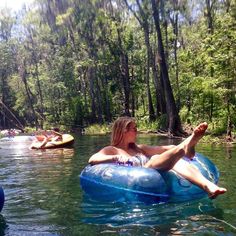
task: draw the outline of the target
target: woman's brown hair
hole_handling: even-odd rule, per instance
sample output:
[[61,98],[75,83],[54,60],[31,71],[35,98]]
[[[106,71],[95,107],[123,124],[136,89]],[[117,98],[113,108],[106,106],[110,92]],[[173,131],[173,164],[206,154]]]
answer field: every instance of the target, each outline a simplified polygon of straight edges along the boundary
[[129,126],[131,123],[135,123],[135,119],[131,117],[123,116],[125,117],[119,117],[114,123],[112,129],[111,140],[111,144],[112,146],[116,146],[121,142],[123,138],[123,134],[128,130]]

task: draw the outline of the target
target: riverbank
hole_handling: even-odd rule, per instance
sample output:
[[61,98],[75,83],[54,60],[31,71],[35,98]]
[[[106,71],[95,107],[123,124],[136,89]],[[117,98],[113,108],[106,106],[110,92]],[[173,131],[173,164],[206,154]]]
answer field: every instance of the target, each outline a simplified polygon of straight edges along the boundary
[[[236,144],[236,137],[235,133],[232,133],[232,137],[227,136],[225,132],[220,132],[215,129],[210,123],[209,126],[204,136],[201,140],[200,142],[212,144],[224,144],[231,145]],[[111,132],[112,126],[111,122],[110,124],[94,124],[86,127],[82,129],[75,129],[71,130],[66,127],[62,127],[64,126],[59,127],[61,131],[61,133],[73,133],[81,135],[109,135]],[[159,136],[164,137],[168,139],[176,139],[183,140],[185,137],[173,136],[169,136],[167,131],[165,130],[157,129],[157,124],[155,123],[138,122],[138,133],[146,135],[144,134]],[[193,132],[195,125],[183,124],[182,126],[184,131],[188,134],[186,137],[189,135]],[[33,135],[36,132],[34,128],[30,127],[26,127],[24,131],[24,135],[27,134]],[[5,135],[0,134],[0,137],[4,137]]]
[[[227,137],[227,135],[223,133],[217,134],[216,130],[212,129],[211,125],[202,139],[199,141],[204,143],[219,144],[227,144],[231,145],[236,144],[236,136],[232,134],[232,137]],[[173,136],[170,137],[166,131],[162,130],[156,130],[154,126],[152,125],[146,126],[146,127],[142,125],[139,129],[138,127],[138,133],[141,134],[151,134],[157,136],[165,137],[169,139],[180,139],[181,141],[185,137]],[[89,135],[106,135],[111,133],[111,124],[109,125],[100,125],[97,124],[86,127],[84,131],[84,134]],[[189,136],[193,131],[195,126],[192,126],[188,124],[189,125],[183,125],[183,129]]]

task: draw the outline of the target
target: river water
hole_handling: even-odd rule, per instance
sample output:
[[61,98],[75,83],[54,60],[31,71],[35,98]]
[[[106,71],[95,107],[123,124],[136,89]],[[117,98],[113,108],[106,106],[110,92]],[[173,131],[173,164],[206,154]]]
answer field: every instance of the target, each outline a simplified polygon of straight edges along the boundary
[[[236,235],[236,192],[236,146],[216,146],[202,143],[197,146],[197,151],[210,158],[217,166],[220,172],[220,180],[219,185],[227,188],[228,192],[214,200],[204,199],[175,204],[155,204],[151,205],[115,203],[98,203],[85,198],[80,188],[79,175],[87,163],[89,156],[100,148],[109,143],[109,136],[76,136],[74,148],[70,149],[40,150],[28,150],[28,144],[20,145],[5,143],[0,143],[0,166],[1,172],[0,181],[5,193],[5,204],[0,216],[0,235],[74,235],[183,235]],[[153,144],[171,144],[175,141],[150,135],[140,135],[138,139],[139,143]]]

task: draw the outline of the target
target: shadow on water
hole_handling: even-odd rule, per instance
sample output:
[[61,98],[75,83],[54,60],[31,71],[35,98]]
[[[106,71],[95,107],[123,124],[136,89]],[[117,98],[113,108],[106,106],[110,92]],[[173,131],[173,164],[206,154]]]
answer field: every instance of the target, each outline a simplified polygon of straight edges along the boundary
[[5,235],[5,233],[8,227],[5,219],[1,214],[0,217],[0,235]]

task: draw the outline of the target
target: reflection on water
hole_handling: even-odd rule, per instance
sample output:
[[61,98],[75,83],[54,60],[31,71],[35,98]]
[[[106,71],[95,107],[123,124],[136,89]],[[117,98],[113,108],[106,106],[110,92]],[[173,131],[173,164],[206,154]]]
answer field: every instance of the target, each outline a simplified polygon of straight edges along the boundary
[[[197,151],[209,157],[218,167],[220,171],[220,185],[228,188],[228,193],[212,201],[206,198],[197,201],[174,204],[134,205],[103,203],[96,202],[83,197],[79,181],[79,174],[86,165],[88,160],[92,153],[109,143],[109,136],[78,136],[75,140],[74,148],[68,149],[34,150],[29,150],[28,146],[0,145],[0,167],[1,171],[0,182],[4,189],[6,199],[5,204],[0,216],[0,235],[98,235],[169,235],[189,235],[196,234],[231,235],[236,234],[236,192],[236,174],[235,170],[236,162],[236,147],[208,146],[199,146]],[[140,142],[148,144],[167,143],[166,139],[157,140],[156,136],[139,136]]]
[[118,233],[122,229],[123,232],[132,232],[133,236],[135,226],[142,226],[144,230],[148,235],[160,233],[164,235],[184,235],[189,234],[191,235],[195,232],[205,234],[208,232],[212,235],[216,234],[220,231],[224,231],[228,226],[232,230],[236,229],[234,226],[229,224],[223,220],[219,219],[223,217],[223,210],[215,206],[213,201],[206,198],[199,201],[195,201],[177,204],[130,205],[120,203],[118,204],[113,204],[99,203],[85,198],[82,204],[83,214],[82,223],[107,225],[113,233]]
[[84,215],[82,221],[87,223],[100,224],[109,224],[112,226],[127,225],[131,225],[135,224],[140,225],[147,225],[151,226],[170,223],[183,219],[190,216],[194,216],[205,213],[212,212],[216,209],[214,205],[211,200],[207,199],[203,199],[200,201],[196,201],[184,203],[174,204],[155,204],[149,205],[139,204],[133,205],[135,204],[126,205],[128,204],[117,203],[111,204],[107,203],[101,203],[87,199],[83,199],[82,208]]
[[231,145],[227,145],[225,148],[226,154],[227,159],[232,159],[233,155],[233,150],[234,146]]
[[53,158],[55,159],[61,157],[65,158],[70,159],[73,157],[74,153],[74,148],[58,148],[56,149],[48,149],[36,150],[32,150],[34,151],[34,155],[35,157],[38,156],[38,157],[43,156],[43,158]]
[[61,229],[60,225],[53,226],[50,222],[55,212],[51,211],[58,209],[60,204],[63,202],[57,200],[64,197],[62,196],[69,193],[66,192],[64,181],[66,181],[66,176],[70,176],[72,171],[71,166],[71,162],[75,154],[74,148],[67,148],[40,150],[30,150],[29,147],[30,144],[26,143],[18,144],[14,146],[13,143],[10,145],[3,145],[0,151],[0,165],[2,172],[1,183],[4,189],[5,195],[5,204],[2,213],[5,217],[0,225],[0,229],[7,232],[10,231],[9,235],[32,235],[32,231],[35,235],[44,233],[46,235],[52,232],[56,232]]

